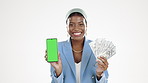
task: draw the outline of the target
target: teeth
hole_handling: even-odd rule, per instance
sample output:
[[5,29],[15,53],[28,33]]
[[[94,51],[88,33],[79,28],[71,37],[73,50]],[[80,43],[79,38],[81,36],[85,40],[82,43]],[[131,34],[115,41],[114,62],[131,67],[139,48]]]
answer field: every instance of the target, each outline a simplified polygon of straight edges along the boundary
[[72,33],[75,35],[80,35],[82,33]]

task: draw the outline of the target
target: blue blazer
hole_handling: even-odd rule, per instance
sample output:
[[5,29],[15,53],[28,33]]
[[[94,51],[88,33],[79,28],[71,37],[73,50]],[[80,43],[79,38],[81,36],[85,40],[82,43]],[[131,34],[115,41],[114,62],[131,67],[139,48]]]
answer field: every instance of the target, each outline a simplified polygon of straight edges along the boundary
[[[58,43],[58,49],[60,53],[60,55],[62,62],[62,72],[61,74],[57,79],[54,68],[51,65],[51,71],[52,83],[76,83],[76,69],[74,60],[72,50],[70,39],[69,40],[61,42]],[[98,82],[96,75],[96,59],[89,45],[89,44],[91,41],[92,40],[87,40],[85,37],[85,40],[83,50],[81,64],[80,75],[80,79],[81,83],[107,83],[108,75],[107,69],[106,72],[105,70],[102,77]]]

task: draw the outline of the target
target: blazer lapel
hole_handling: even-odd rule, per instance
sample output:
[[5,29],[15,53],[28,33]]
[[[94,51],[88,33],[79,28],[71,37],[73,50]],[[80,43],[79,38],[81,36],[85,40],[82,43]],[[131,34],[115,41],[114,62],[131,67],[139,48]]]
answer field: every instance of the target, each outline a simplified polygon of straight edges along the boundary
[[80,76],[82,80],[83,75],[88,63],[92,52],[91,53],[91,49],[89,45],[89,40],[88,42],[85,38],[85,41],[83,49],[82,57],[81,64],[81,68],[80,73],[81,71],[81,76]]
[[70,40],[67,40],[65,43],[63,48],[64,56],[66,59],[70,67],[73,72],[74,76],[76,76],[75,64],[72,51]]

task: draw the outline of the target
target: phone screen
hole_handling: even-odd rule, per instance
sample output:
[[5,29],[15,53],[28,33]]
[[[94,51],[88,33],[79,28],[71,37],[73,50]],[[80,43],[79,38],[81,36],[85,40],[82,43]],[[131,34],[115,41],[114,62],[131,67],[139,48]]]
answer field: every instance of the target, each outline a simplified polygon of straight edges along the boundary
[[58,60],[58,52],[57,39],[55,38],[50,38],[52,39],[48,39],[46,40],[47,54],[47,61],[50,62],[57,62]]

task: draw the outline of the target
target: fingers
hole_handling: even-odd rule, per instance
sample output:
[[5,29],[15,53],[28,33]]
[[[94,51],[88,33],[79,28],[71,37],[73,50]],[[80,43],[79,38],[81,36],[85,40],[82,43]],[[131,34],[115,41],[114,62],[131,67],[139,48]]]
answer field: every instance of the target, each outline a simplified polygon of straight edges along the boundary
[[58,51],[58,63],[61,63],[60,51],[59,53]]
[[[102,64],[102,65],[104,64],[107,66],[110,64],[108,63],[107,59],[104,57],[101,56],[101,57],[98,57],[98,59],[99,59],[97,62],[99,61],[101,65]],[[100,61],[99,60],[100,60]]]
[[45,56],[44,57],[47,62],[48,62],[47,57],[47,50],[45,50]]
[[109,64],[108,63],[106,58],[104,57],[98,57],[99,60],[95,60],[98,62],[98,67],[99,67],[104,71],[107,69]]
[[47,50],[45,50],[45,56],[44,57],[47,62]]
[[60,52],[58,52],[58,58],[60,58]]

